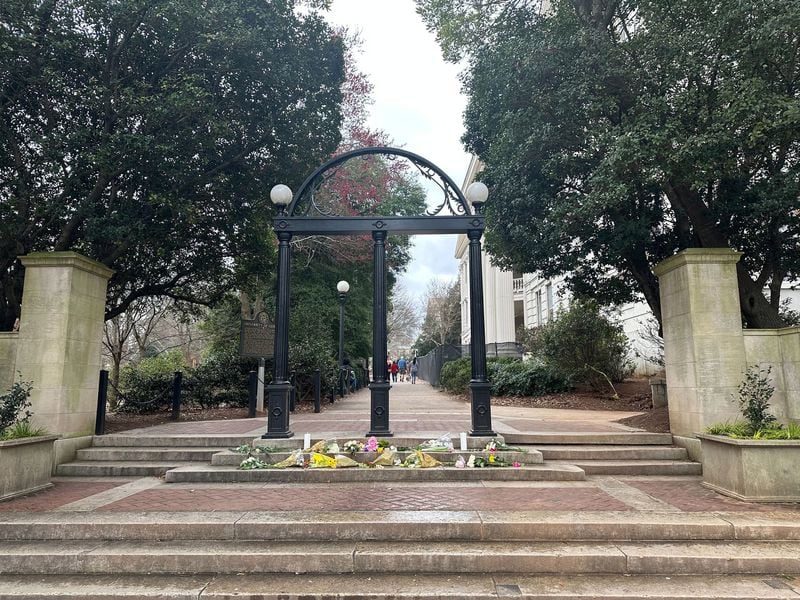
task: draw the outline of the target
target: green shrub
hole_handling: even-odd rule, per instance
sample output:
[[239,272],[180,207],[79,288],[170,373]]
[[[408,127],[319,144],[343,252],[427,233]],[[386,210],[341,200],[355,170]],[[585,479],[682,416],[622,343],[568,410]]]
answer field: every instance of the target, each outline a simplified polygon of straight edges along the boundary
[[737,400],[742,414],[745,418],[753,432],[763,429],[772,428],[778,420],[769,411],[769,403],[775,388],[769,383],[770,366],[765,371],[754,366],[748,368],[745,373],[744,379],[738,388]]
[[588,384],[597,389],[607,386],[610,381],[619,382],[632,372],[633,366],[629,358],[629,342],[620,325],[613,322],[603,314],[596,303],[589,301],[574,301],[567,310],[558,314],[556,318],[540,328],[537,335],[531,338],[533,356],[549,367],[553,374],[573,384]]
[[140,414],[156,412],[160,410],[166,410],[171,404],[173,379],[176,371],[186,371],[187,367],[182,352],[174,350],[151,357],[145,358],[137,364],[124,367],[120,374],[120,393],[121,406],[117,409],[121,412]]
[[247,406],[248,400],[248,392],[249,372],[257,369],[257,361],[253,359],[246,359],[239,357],[238,353],[230,351],[222,353],[215,353],[195,368],[188,371],[188,379],[182,401],[205,408],[214,408],[224,404],[230,406]]
[[[545,365],[531,361],[524,361],[514,358],[498,358],[487,360],[487,378],[492,384],[492,396],[535,396],[564,391],[570,388],[568,382]],[[469,357],[445,363],[440,374],[440,386],[450,393],[467,394],[471,377],[471,363]]]
[[565,379],[545,365],[532,360],[527,361],[516,360],[509,362],[497,363],[490,378],[492,385],[492,396],[538,396],[565,391],[570,388],[569,383]]
[[12,429],[17,425],[21,423],[27,423],[32,415],[29,409],[31,405],[29,399],[32,386],[31,382],[23,382],[14,382],[10,390],[4,394],[0,396],[0,436],[5,436],[8,430]]
[[445,390],[451,393],[458,394],[467,394],[469,384],[471,377],[471,363],[469,357],[447,362],[442,366],[440,377],[440,386]]

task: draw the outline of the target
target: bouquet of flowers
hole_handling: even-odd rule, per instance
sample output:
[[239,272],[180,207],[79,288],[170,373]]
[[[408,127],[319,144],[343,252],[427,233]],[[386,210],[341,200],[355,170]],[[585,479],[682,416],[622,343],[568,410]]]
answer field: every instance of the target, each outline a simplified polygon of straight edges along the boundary
[[302,468],[305,466],[305,462],[302,450],[298,449],[293,451],[287,458],[271,466],[275,468],[300,467]]
[[335,462],[336,468],[340,468],[357,467],[364,466],[358,462],[347,456],[342,455],[338,455],[334,458]]
[[470,455],[469,459],[466,464],[467,467],[472,468],[499,467],[505,467],[510,466],[508,462],[498,457],[490,451],[490,454],[486,457]]
[[420,450],[416,450],[405,459],[402,464],[403,467],[412,468],[429,468],[441,466],[441,463],[432,457]]
[[399,459],[396,458],[396,452],[392,449],[387,449],[382,452],[375,460],[369,463],[369,466],[377,467],[390,466],[394,466],[399,463]]
[[523,448],[516,447],[512,447],[507,445],[503,442],[497,439],[493,439],[485,445],[484,451],[491,452],[503,451],[524,452]]
[[239,470],[250,470],[261,469],[269,467],[270,465],[253,456],[250,456],[242,461],[239,466]]
[[311,455],[308,466],[310,468],[337,468],[337,463],[336,459],[314,451]]
[[418,446],[417,449],[429,452],[452,452],[454,449],[449,433],[435,439],[427,440]]
[[365,446],[363,443],[356,440],[350,440],[345,442],[342,448],[343,451],[352,454],[363,451]]

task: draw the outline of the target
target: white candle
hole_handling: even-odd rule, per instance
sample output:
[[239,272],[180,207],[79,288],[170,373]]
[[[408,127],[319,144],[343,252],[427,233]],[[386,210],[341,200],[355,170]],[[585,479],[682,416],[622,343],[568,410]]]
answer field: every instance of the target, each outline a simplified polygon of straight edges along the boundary
[[304,436],[304,440],[303,449],[307,449],[311,447],[311,438],[310,433],[306,433]]
[[460,450],[463,451],[467,451],[467,435],[465,432],[461,432],[460,435]]

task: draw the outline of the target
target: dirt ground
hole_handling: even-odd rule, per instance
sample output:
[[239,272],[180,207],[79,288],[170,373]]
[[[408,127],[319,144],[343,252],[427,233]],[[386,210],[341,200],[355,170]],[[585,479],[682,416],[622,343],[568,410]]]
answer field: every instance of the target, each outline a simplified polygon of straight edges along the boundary
[[[669,416],[666,408],[653,410],[648,379],[636,379],[615,385],[620,399],[614,399],[611,394],[584,389],[538,397],[506,397],[492,398],[492,404],[498,406],[510,406],[573,409],[617,411],[635,411],[643,414],[618,421],[619,423],[653,432],[669,432]],[[170,422],[170,412],[162,412],[148,415],[133,415],[121,413],[112,413],[107,416],[106,433],[116,433],[132,429],[151,426]],[[180,416],[180,421],[226,420],[247,418],[247,409],[240,407],[208,409],[185,408]],[[307,402],[296,404],[296,412],[313,412],[313,404]],[[322,401],[321,408],[323,413],[330,404]],[[265,417],[262,412],[256,416]]]

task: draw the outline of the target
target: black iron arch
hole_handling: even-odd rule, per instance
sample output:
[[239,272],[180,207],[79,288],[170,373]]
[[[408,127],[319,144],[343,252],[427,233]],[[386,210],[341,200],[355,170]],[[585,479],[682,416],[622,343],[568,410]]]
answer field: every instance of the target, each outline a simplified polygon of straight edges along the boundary
[[472,215],[469,204],[461,190],[447,174],[432,162],[417,154],[404,149],[382,146],[361,148],[344,153],[329,160],[308,176],[294,195],[292,201],[287,210],[287,216],[325,217],[334,216],[315,204],[315,194],[336,171],[341,166],[352,159],[364,156],[379,155],[391,160],[401,157],[408,159],[421,175],[435,184],[443,192],[443,199],[436,207],[426,212],[426,216],[436,216],[446,209],[453,215]]
[[[337,235],[370,234],[373,242],[373,379],[369,386],[371,397],[370,435],[387,437],[392,435],[389,426],[389,391],[391,387],[382,368],[387,355],[386,240],[390,233],[415,234],[466,234],[469,240],[469,267],[471,342],[471,378],[470,383],[472,436],[495,436],[491,423],[490,383],[486,379],[486,356],[483,305],[481,238],[485,226],[482,204],[476,203],[473,212],[462,192],[449,176],[431,162],[416,154],[402,149],[387,147],[368,147],[348,152],[329,160],[313,172],[302,184],[287,207],[281,207],[273,222],[278,244],[278,259],[273,380],[266,388],[269,400],[266,439],[293,437],[289,427],[288,398],[291,387],[288,369],[288,331],[290,296],[290,243],[293,235]],[[352,158],[379,154],[392,160],[398,157],[405,157],[428,179],[433,181],[443,191],[443,200],[437,207],[419,216],[342,216],[315,203],[315,194],[340,166]],[[440,215],[446,208],[450,214]]]

